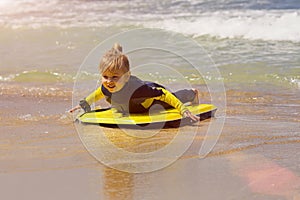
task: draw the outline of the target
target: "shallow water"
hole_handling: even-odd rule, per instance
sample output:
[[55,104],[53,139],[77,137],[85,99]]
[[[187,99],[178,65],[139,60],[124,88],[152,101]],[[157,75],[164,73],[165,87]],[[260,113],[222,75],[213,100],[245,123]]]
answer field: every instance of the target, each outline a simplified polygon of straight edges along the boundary
[[[0,164],[2,180],[9,180],[9,184],[1,182],[2,187],[7,188],[4,194],[8,199],[19,198],[18,194],[12,193],[10,188],[20,188],[25,199],[38,199],[42,194],[55,198],[55,194],[47,194],[51,190],[56,190],[62,196],[78,199],[84,194],[90,195],[90,199],[173,199],[181,198],[192,199],[253,199],[298,199],[300,183],[299,172],[299,120],[297,112],[298,104],[294,103],[284,105],[277,101],[273,106],[259,102],[248,102],[252,94],[245,98],[228,105],[226,122],[221,135],[216,145],[206,158],[200,159],[199,150],[201,146],[209,124],[213,119],[202,121],[197,127],[197,134],[194,138],[191,146],[176,162],[158,171],[137,174],[124,172],[106,167],[95,158],[95,152],[99,151],[102,153],[109,152],[108,146],[95,139],[103,132],[113,145],[130,152],[152,152],[165,146],[177,135],[178,129],[172,129],[159,130],[156,136],[144,139],[129,136],[121,129],[101,128],[97,126],[84,126],[89,131],[81,132],[78,136],[69,115],[60,112],[70,104],[70,96],[61,98],[55,97],[28,97],[10,98],[6,101],[2,98],[1,105],[7,105],[1,114],[2,123],[1,128],[1,160]],[[110,164],[125,165],[124,161],[130,163],[140,163],[143,167],[152,166],[163,162],[162,158],[144,158],[141,162],[130,157],[117,159],[112,159],[116,154],[110,154]],[[185,134],[190,135],[195,130],[195,126],[186,126],[179,129]],[[227,96],[228,100],[240,97],[231,91]],[[34,192],[25,185],[30,185],[35,189],[41,189],[39,193]],[[133,130],[137,134],[144,130]],[[92,150],[90,144],[94,145]]]

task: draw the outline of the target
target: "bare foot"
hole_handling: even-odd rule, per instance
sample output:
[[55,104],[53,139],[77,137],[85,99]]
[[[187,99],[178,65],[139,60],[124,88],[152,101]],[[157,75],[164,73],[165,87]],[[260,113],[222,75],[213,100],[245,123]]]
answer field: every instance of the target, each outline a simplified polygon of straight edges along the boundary
[[192,89],[195,93],[195,95],[194,100],[190,103],[193,105],[198,105],[200,103],[199,98],[199,91],[196,89]]

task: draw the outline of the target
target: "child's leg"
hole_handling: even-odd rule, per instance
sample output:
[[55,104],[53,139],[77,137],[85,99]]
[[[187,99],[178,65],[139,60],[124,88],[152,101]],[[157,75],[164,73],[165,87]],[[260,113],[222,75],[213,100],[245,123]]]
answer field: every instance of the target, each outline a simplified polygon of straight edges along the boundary
[[191,102],[193,105],[198,104],[200,103],[199,96],[199,90],[195,89],[191,89],[194,91],[195,95],[194,100]]
[[199,104],[199,96],[198,98],[199,93],[198,90],[194,89],[182,89],[184,90],[180,90],[173,93],[182,103],[185,103],[190,102],[192,104]]

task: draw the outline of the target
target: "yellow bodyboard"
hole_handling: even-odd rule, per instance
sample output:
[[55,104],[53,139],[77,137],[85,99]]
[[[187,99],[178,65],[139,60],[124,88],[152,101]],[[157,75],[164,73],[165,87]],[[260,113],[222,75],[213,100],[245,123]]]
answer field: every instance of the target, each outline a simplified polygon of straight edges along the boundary
[[[174,121],[179,120],[183,118],[180,114],[177,109],[170,109],[148,113],[136,114],[125,115],[121,113],[117,112],[113,109],[108,108],[108,109],[93,110],[93,111],[85,113],[77,117],[78,120],[83,123],[110,125],[134,125],[154,123],[158,123]],[[186,107],[195,115],[200,116],[203,114],[211,114],[212,117],[217,108],[211,104],[200,104],[198,105],[191,105]]]

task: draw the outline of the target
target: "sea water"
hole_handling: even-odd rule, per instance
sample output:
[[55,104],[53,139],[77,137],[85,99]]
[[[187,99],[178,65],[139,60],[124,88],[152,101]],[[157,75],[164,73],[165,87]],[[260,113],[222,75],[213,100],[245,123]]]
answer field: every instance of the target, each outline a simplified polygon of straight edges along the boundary
[[54,82],[61,81],[71,81],[75,76],[80,65],[89,52],[101,42],[111,35],[136,28],[156,28],[176,32],[192,38],[198,42],[205,49],[221,72],[225,83],[257,82],[263,84],[284,85],[289,88],[299,88],[299,59],[300,25],[299,1],[221,1],[154,1],[150,2],[138,0],[128,1],[91,1],[77,0],[67,1],[1,0],[0,4],[1,54],[1,81],[40,81],[41,74],[44,81]]

